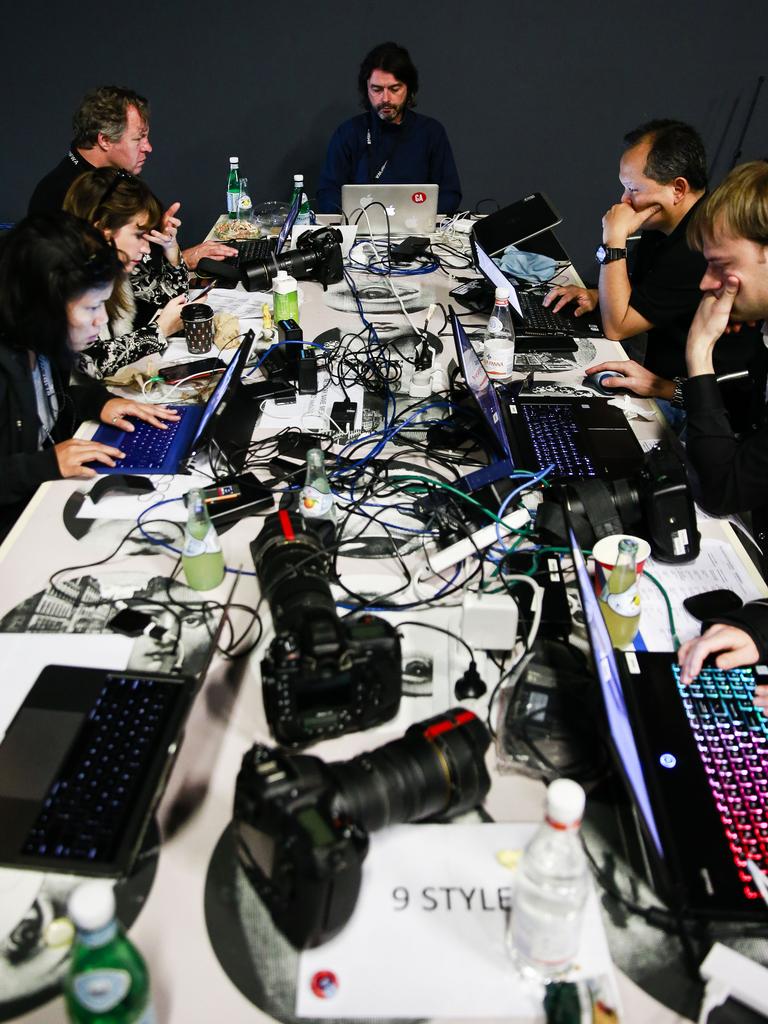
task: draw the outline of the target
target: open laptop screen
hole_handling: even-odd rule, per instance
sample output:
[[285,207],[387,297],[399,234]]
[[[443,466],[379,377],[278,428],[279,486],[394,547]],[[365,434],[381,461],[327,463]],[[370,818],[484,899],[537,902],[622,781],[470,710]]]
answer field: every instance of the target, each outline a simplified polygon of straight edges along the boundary
[[570,524],[568,524],[568,536],[590,643],[607,715],[611,739],[634,797],[635,803],[660,856],[663,856],[663,850],[651,804],[637,747],[628,715],[617,664],[610,638],[586,566],[582,553]]
[[302,196],[302,192],[297,192],[293,200],[290,208],[279,234],[275,248],[275,255],[279,255],[282,251],[296,221],[301,206]]
[[473,232],[470,236],[470,241],[476,267],[495,288],[503,287],[508,289],[511,304],[519,316],[523,316],[516,289],[492,258],[483,249]]
[[466,383],[487,423],[498,443],[499,448],[510,462],[514,462],[513,456],[508,437],[503,424],[499,399],[492,383],[455,312],[451,308],[450,315],[458,364]]
[[208,401],[196,432],[188,449],[191,457],[208,438],[212,418],[220,407],[225,397],[236,387],[243,370],[249,354],[254,335],[252,330],[246,334],[237,352],[230,361]]

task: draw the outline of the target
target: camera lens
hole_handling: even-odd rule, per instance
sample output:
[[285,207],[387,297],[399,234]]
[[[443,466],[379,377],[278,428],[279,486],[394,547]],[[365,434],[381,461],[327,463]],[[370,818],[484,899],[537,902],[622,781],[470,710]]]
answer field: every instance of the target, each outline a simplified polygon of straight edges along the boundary
[[267,518],[259,535],[251,544],[251,552],[261,591],[270,604],[276,633],[285,628],[299,627],[302,616],[309,610],[322,611],[336,617],[335,604],[327,581],[328,559],[317,536],[301,516],[283,511]]
[[332,805],[333,813],[370,831],[375,831],[392,824],[427,820],[443,820],[468,810],[480,803],[490,788],[490,780],[483,759],[490,740],[487,730],[480,720],[470,712],[455,709],[444,714],[410,727],[402,738],[348,761],[329,763],[325,769],[335,785],[336,792]]

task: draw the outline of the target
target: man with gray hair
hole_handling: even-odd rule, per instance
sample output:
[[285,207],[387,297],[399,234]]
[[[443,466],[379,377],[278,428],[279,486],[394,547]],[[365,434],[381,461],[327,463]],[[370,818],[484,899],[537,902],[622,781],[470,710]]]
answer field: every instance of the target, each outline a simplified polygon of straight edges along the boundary
[[[60,211],[69,186],[83,173],[96,168],[108,167],[118,168],[135,175],[139,175],[152,148],[149,139],[149,104],[146,98],[128,88],[110,85],[97,88],[86,94],[73,118],[73,138],[67,155],[36,186],[29,203],[28,214],[52,213]],[[184,258],[191,271],[202,257],[217,259],[236,254],[234,249],[215,241],[208,241],[183,251]],[[175,216],[180,204],[174,203],[165,214],[166,218]]]

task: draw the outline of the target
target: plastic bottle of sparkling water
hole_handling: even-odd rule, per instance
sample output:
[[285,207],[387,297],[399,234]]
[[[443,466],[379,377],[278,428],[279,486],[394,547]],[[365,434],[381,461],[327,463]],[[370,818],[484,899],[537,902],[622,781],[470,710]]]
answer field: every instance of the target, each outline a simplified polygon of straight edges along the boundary
[[588,884],[588,872],[585,854],[579,838],[579,829],[585,804],[584,790],[577,782],[559,778],[548,786],[546,801],[546,818],[524,850],[518,869],[508,936],[510,952],[521,968],[544,977],[561,975],[572,963],[578,951]]
[[214,588],[223,580],[225,572],[224,560],[219,539],[211,520],[200,489],[191,489],[187,495],[188,520],[186,525],[182,557],[182,566],[188,585],[194,590],[206,590]]
[[307,453],[307,471],[305,484],[300,493],[299,510],[306,519],[325,520],[336,523],[336,510],[330,484],[325,469],[325,453],[320,449],[310,449]]
[[294,181],[291,199],[291,205],[298,194],[301,196],[301,203],[297,217],[295,221],[296,225],[308,225],[312,223],[312,216],[308,199],[304,190],[304,183],[303,174],[294,174]]
[[619,541],[617,561],[605,583],[599,597],[600,606],[613,646],[621,649],[631,644],[639,629],[641,610],[636,566],[637,542],[627,538]]
[[149,976],[144,959],[122,930],[115,917],[115,900],[111,882],[93,881],[79,886],[69,899],[69,915],[77,929],[69,971],[64,983],[65,1001],[69,1020],[78,1024],[155,1024],[156,1019],[151,1002]]
[[229,168],[227,184],[227,210],[229,219],[237,219],[237,210],[240,193],[239,174],[239,158],[236,156],[230,156],[229,161]]

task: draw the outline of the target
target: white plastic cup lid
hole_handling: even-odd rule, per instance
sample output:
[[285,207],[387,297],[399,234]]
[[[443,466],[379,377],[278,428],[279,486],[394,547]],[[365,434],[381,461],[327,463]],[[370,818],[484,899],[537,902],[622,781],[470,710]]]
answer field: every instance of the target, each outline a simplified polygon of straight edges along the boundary
[[548,786],[546,797],[546,812],[549,820],[562,825],[572,825],[582,820],[585,805],[585,792],[581,785],[571,779],[557,779]]

